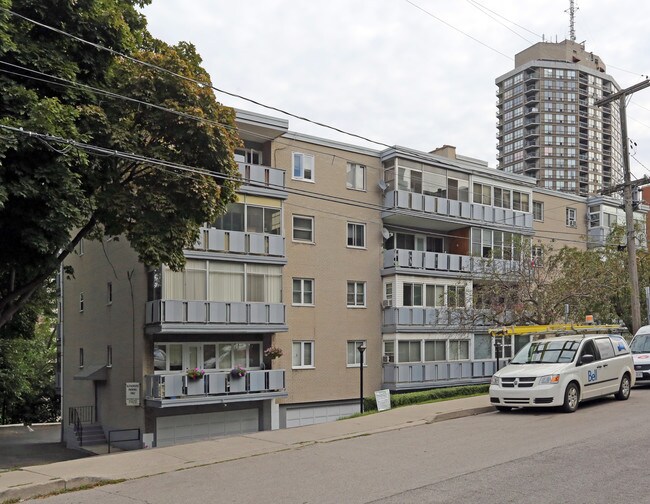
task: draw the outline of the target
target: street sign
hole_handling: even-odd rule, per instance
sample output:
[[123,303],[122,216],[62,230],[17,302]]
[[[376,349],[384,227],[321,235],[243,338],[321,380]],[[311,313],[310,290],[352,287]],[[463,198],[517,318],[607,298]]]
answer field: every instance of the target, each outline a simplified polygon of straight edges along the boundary
[[375,391],[375,397],[378,411],[388,410],[391,408],[390,397],[390,391],[387,389],[383,389],[385,390]]
[[126,406],[140,406],[140,382],[126,382]]

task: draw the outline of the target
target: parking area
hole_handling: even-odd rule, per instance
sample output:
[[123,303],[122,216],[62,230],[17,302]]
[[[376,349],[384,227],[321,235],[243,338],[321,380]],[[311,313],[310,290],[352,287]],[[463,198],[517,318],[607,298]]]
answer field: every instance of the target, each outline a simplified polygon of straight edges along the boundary
[[0,426],[0,471],[20,467],[44,464],[87,457],[93,455],[81,451],[68,449],[60,441],[61,426],[57,424],[49,424],[45,425],[36,425],[29,427],[20,425],[14,426]]

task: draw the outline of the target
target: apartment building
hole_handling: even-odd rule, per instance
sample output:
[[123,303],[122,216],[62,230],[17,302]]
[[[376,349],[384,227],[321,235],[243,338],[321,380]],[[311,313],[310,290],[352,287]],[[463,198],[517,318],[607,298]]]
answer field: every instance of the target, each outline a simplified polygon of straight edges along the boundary
[[[489,168],[486,162],[462,156],[448,145],[427,153],[402,147],[375,150],[289,131],[287,120],[237,110],[237,125],[244,145],[236,154],[243,182],[236,201],[213,223],[207,223],[194,247],[185,251],[187,262],[184,272],[144,266],[124,239],[84,243],[70,259],[76,275],[61,280],[63,433],[71,446],[78,442],[74,430],[98,431],[114,440],[134,436],[148,446],[161,446],[238,433],[298,426],[333,420],[359,411],[360,375],[363,370],[365,397],[380,389],[401,391],[488,381],[496,366],[495,351],[479,299],[487,259],[506,273],[522,260],[517,242],[541,238],[582,244],[597,222],[592,213],[604,217],[604,201],[589,207],[586,198],[538,188],[534,178]],[[501,349],[507,358],[525,342],[518,340]],[[269,356],[268,348],[280,349],[282,355]]]
[[619,106],[614,102],[601,106],[594,105],[598,100],[621,89],[613,78],[606,73],[606,67],[601,58],[585,49],[584,45],[571,40],[565,40],[557,43],[543,42],[536,44],[515,55],[515,68],[496,79],[497,91],[497,129],[498,169],[509,172],[525,174],[535,178],[539,187],[586,196],[595,194],[604,189],[620,183],[623,166]]

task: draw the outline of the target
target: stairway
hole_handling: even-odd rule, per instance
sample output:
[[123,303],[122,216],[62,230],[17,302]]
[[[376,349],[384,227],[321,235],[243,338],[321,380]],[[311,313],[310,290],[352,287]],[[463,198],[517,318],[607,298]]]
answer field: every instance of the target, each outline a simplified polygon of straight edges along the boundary
[[94,423],[96,424],[84,424],[82,430],[81,437],[79,432],[76,433],[77,439],[79,441],[80,447],[85,448],[96,445],[107,445],[107,441],[101,424]]

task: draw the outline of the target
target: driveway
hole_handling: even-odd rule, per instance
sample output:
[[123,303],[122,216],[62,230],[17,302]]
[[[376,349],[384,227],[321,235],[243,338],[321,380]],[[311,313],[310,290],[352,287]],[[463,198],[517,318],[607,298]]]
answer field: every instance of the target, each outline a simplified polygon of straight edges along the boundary
[[82,451],[67,449],[60,439],[61,426],[57,424],[53,425],[35,425],[28,427],[20,425],[16,426],[0,426],[0,471],[13,468],[44,464],[87,457],[93,455]]

